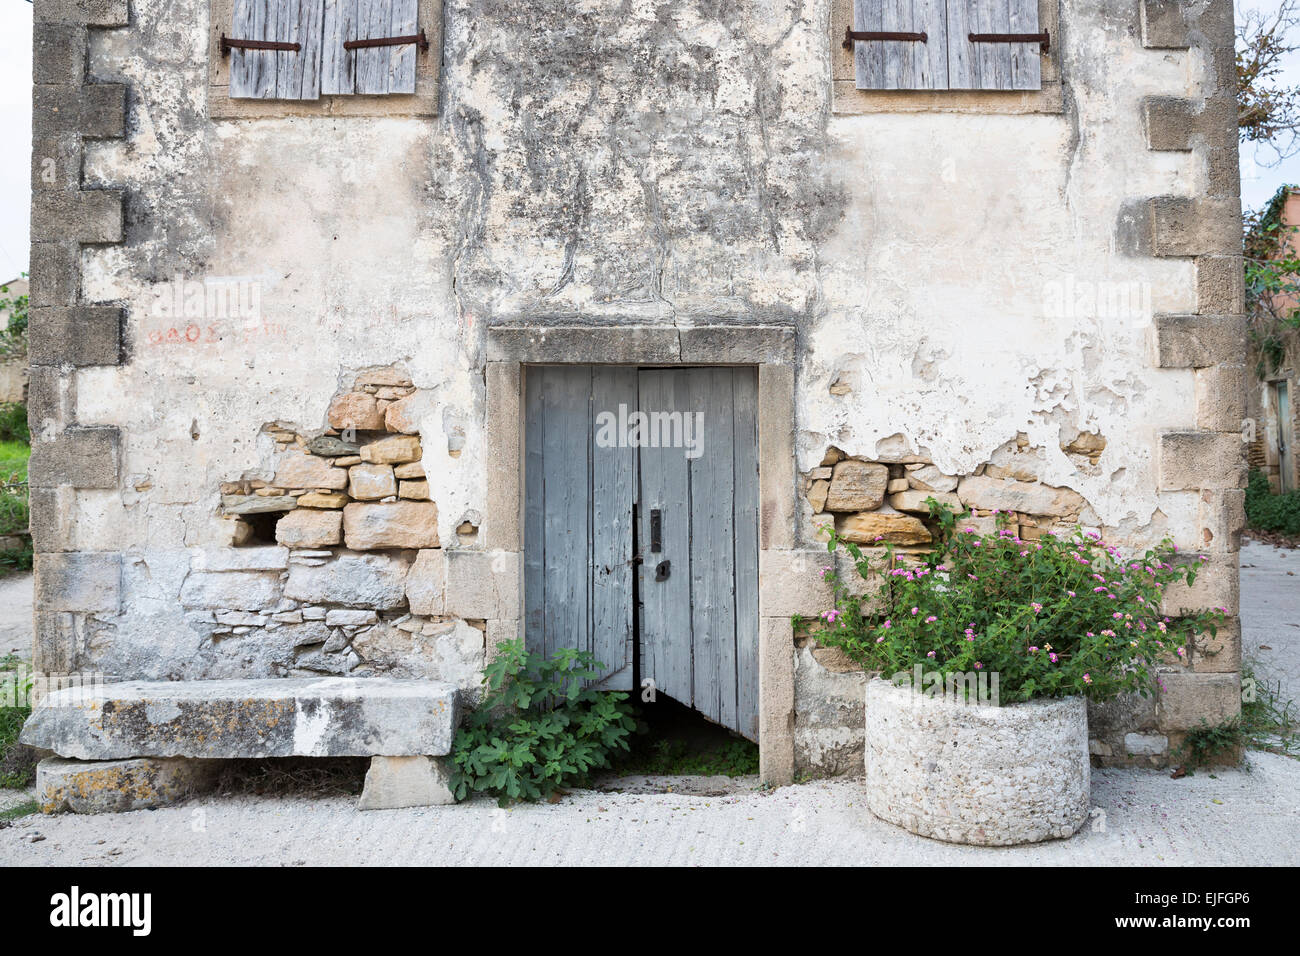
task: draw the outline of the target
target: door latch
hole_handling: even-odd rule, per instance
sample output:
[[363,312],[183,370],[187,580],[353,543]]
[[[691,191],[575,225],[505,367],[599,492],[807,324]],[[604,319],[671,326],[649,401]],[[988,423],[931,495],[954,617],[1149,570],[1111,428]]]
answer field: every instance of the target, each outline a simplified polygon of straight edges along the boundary
[[664,581],[669,578],[671,571],[671,563],[669,559],[665,559],[656,565],[655,574],[655,581],[660,582]]
[[652,553],[658,553],[661,551],[662,527],[661,511],[658,509],[652,509],[650,519],[650,549]]

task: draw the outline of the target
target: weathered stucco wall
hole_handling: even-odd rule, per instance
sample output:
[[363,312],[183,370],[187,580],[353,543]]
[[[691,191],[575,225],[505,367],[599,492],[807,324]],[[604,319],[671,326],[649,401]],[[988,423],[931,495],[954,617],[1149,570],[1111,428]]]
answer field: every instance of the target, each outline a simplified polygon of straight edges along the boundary
[[[38,237],[53,323],[81,302],[121,306],[120,353],[42,374],[32,419],[51,441],[38,551],[79,555],[44,560],[51,599],[37,637],[48,664],[95,667],[119,676],[206,676],[289,668],[237,650],[188,618],[179,598],[189,574],[231,545],[231,522],[219,514],[219,484],[234,478],[272,479],[276,452],[265,425],[319,435],[331,400],[363,368],[400,364],[429,401],[418,426],[443,548],[479,547],[455,528],[481,521],[491,449],[485,448],[484,331],[489,324],[791,324],[797,331],[797,462],[800,473],[818,466],[828,445],[872,460],[921,453],[947,475],[969,475],[1022,434],[1039,453],[1036,478],[1085,497],[1087,519],[1125,543],[1144,544],[1170,533],[1183,548],[1206,548],[1205,525],[1237,478],[1208,463],[1204,481],[1173,476],[1175,457],[1193,471],[1220,456],[1222,425],[1205,422],[1206,402],[1232,388],[1204,372],[1224,358],[1153,361],[1161,342],[1154,313],[1235,315],[1230,219],[1235,196],[1223,177],[1236,140],[1223,137],[1224,4],[1066,0],[1053,46],[1065,84],[1060,114],[831,113],[829,0],[533,3],[447,0],[439,115],[208,120],[206,3],[133,0],[127,18],[112,0],[89,19],[47,0],[47,42],[89,43],[89,83],[126,85],[125,126],[85,138],[81,192],[125,189],[125,224]],[[179,283],[238,277],[258,300],[256,319],[159,315]],[[796,727],[817,724],[828,672],[806,648],[797,658]],[[72,440],[117,443],[112,475],[58,473]],[[94,594],[58,592],[72,566],[102,568]],[[1095,463],[1062,451],[1081,431],[1103,435],[1106,449]],[[1160,462],[1163,430],[1192,434],[1193,449]],[[1236,577],[1232,531],[1213,539],[1224,580]],[[810,770],[833,769],[816,754],[842,745],[835,733],[797,758]],[[69,300],[53,279],[55,266],[80,270]],[[810,510],[802,508],[797,540],[815,544]]]

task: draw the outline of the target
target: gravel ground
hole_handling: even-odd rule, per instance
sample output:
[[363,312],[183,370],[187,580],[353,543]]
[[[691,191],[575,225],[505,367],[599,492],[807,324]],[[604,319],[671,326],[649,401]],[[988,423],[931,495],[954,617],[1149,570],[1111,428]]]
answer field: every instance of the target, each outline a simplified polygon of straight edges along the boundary
[[31,573],[10,575],[0,578],[0,658],[13,654],[26,661],[31,661],[32,641],[33,586]]
[[1255,663],[1256,678],[1281,683],[1282,699],[1300,702],[1300,549],[1276,548],[1269,544],[1245,539],[1241,552],[1241,616],[1243,632],[1243,655]]
[[0,832],[0,865],[469,865],[492,864],[569,865],[958,864],[1077,865],[1293,865],[1300,861],[1300,761],[1267,754],[1254,754],[1248,771],[1201,773],[1176,781],[1156,771],[1095,771],[1093,778],[1094,821],[1073,839],[1020,848],[988,849],[955,846],[922,839],[876,819],[864,807],[861,782],[843,779],[718,797],[575,792],[556,805],[523,805],[504,811],[484,799],[453,807],[357,812],[352,798],[209,798],[168,809],[99,816],[24,817]]
[[[445,808],[358,812],[351,797],[203,797],[173,808],[104,816],[27,816],[0,828],[0,865],[478,865],[482,864],[739,865],[793,864],[1240,865],[1295,865],[1300,862],[1300,760],[1253,752],[1245,769],[1171,780],[1167,772],[1132,770],[1093,771],[1094,820],[1072,839],[1028,847],[992,849],[953,846],[917,837],[874,818],[865,807],[861,780],[839,779],[758,792],[745,780],[733,794],[715,780],[690,783],[696,793],[575,792],[556,805],[522,805],[504,811],[485,799]],[[1266,679],[1282,681],[1287,697],[1300,695],[1300,553],[1249,541],[1242,551],[1243,647]],[[0,581],[0,635],[25,651],[30,640],[30,576]],[[626,781],[634,791],[653,789],[663,781]],[[0,806],[25,800],[26,795],[4,792]]]

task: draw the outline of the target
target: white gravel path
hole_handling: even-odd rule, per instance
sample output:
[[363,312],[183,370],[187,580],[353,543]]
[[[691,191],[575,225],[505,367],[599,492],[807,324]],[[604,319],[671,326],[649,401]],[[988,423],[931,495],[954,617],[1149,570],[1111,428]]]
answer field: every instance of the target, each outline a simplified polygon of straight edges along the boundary
[[0,577],[0,658],[13,654],[26,661],[31,661],[33,616],[33,577],[31,572]]
[[352,799],[207,798],[174,808],[101,816],[27,817],[0,831],[0,865],[464,865],[497,864],[566,865],[832,865],[836,864],[1221,865],[1294,865],[1300,862],[1300,761],[1255,753],[1247,770],[1174,779],[1157,771],[1095,771],[1092,802],[1105,813],[1074,839],[1022,848],[986,849],[953,846],[919,838],[873,818],[864,807],[861,782],[843,779],[721,797],[578,792],[554,805],[523,805],[504,812],[485,800],[444,808],[358,812]]
[[1241,571],[1241,617],[1243,633],[1243,656],[1254,662],[1257,678],[1282,683],[1282,700],[1294,700],[1300,708],[1300,549],[1276,548],[1269,544],[1245,539],[1240,555]]

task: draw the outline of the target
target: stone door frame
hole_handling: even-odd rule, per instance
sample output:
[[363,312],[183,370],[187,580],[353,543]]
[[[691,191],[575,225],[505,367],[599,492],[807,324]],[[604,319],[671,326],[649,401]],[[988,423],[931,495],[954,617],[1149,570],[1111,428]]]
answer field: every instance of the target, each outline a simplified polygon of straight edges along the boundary
[[498,556],[490,564],[509,579],[498,582],[496,591],[518,595],[512,618],[488,622],[489,646],[522,635],[524,468],[524,384],[529,364],[578,364],[658,366],[755,366],[758,378],[759,545],[759,719],[760,776],[764,782],[776,785],[792,782],[794,769],[794,675],[792,613],[805,611],[807,598],[818,593],[820,563],[813,552],[796,548],[795,371],[796,332],[789,326],[698,325],[694,327],[617,325],[497,325],[487,329],[485,376],[487,464],[485,509],[482,532],[484,548]]

